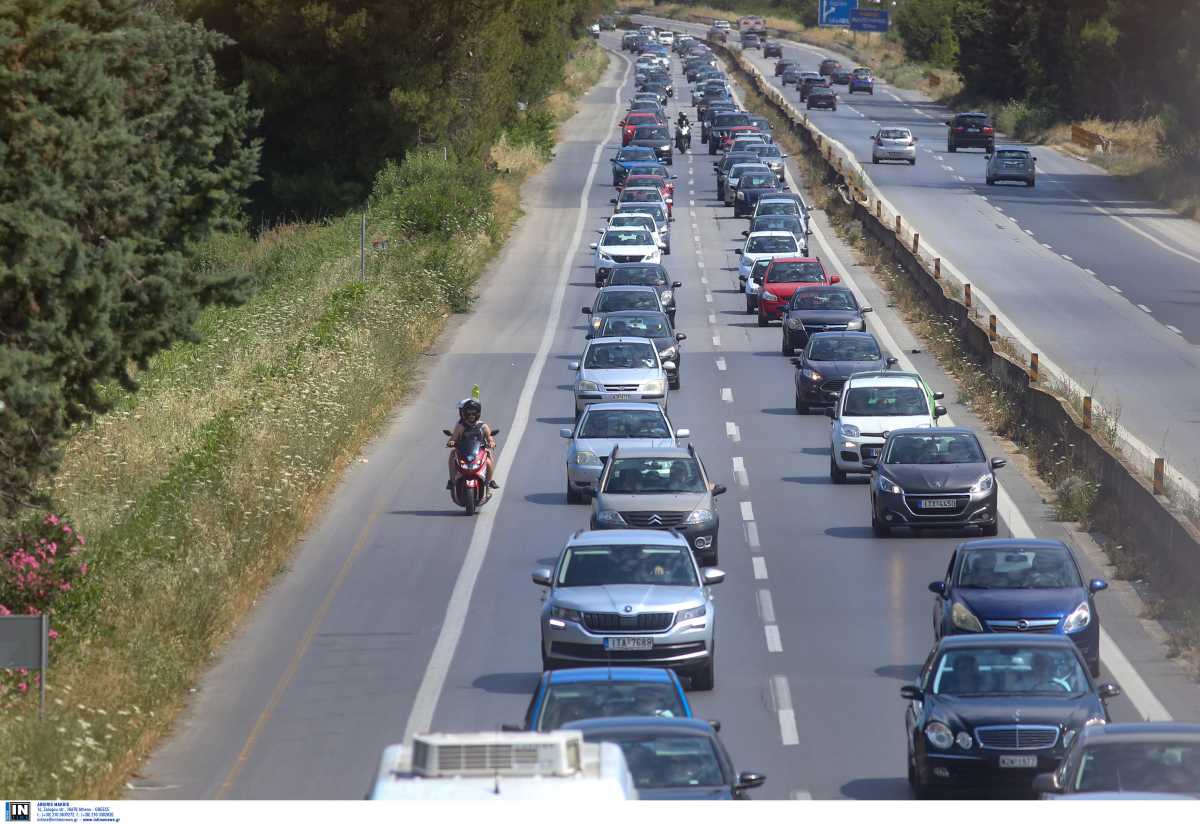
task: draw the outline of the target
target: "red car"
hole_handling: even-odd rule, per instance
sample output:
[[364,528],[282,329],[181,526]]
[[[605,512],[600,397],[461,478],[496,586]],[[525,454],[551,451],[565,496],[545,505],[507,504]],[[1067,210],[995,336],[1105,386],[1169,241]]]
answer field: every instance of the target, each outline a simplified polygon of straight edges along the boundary
[[758,326],[766,326],[771,321],[781,318],[793,294],[801,288],[836,284],[841,281],[840,275],[827,273],[819,258],[793,257],[780,257],[773,260],[764,273],[758,300]]
[[637,128],[640,126],[657,125],[662,125],[659,115],[653,112],[631,112],[621,121],[622,133],[622,145],[628,145],[633,138]]
[[675,189],[675,185],[668,177],[654,174],[632,174],[627,176],[621,185],[617,187],[618,191],[624,188],[637,188],[653,185],[657,187],[668,204],[672,204]]
[[731,128],[726,131],[722,138],[721,151],[729,151],[736,139],[753,135],[762,135],[761,130],[754,126],[736,126]]

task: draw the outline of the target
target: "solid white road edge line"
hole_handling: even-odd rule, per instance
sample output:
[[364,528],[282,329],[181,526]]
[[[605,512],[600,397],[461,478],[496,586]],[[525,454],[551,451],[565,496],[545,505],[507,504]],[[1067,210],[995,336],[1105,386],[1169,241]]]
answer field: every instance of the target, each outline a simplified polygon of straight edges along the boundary
[[612,115],[609,128],[598,142],[585,183],[580,193],[579,212],[574,232],[560,268],[557,284],[551,302],[551,314],[520,395],[505,447],[510,459],[499,464],[494,475],[502,488],[493,494],[493,501],[477,515],[470,544],[449,599],[439,633],[410,712],[403,738],[404,744],[410,744],[416,734],[429,730],[450,667],[465,625],[474,588],[488,550],[496,515],[500,507],[509,469],[513,466],[529,421],[532,402],[561,321],[566,290],[588,217],[588,197],[595,179],[601,155],[608,145],[607,140],[619,118],[623,91],[634,63],[622,54],[617,54],[628,64],[614,95]]

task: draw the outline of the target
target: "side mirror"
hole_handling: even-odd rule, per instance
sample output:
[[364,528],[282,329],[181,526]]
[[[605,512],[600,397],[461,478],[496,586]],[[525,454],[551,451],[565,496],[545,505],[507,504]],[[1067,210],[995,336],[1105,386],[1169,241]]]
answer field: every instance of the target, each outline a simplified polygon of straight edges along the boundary
[[686,428],[681,428],[676,431],[675,436],[678,439],[686,439],[690,438],[690,429]]
[[682,341],[687,339],[687,334],[680,332],[675,334],[675,339],[678,341]]
[[740,282],[744,284],[747,280],[747,276],[745,275],[739,274],[738,278]]
[[990,465],[992,469],[997,469],[1002,468],[1007,465],[1007,460],[1000,458],[994,458],[990,460]]
[[934,409],[934,417],[937,418],[947,415],[948,413],[945,407],[941,405],[936,405]]
[[928,586],[928,590],[937,595],[943,595],[945,591],[945,585],[943,581],[933,581]]
[[708,722],[715,732],[720,732],[721,726],[721,722],[718,720],[709,719]]
[[707,586],[716,585],[721,583],[726,579],[726,574],[720,569],[710,567],[703,570],[702,574],[703,584]]
[[712,496],[718,496],[723,494],[727,491],[727,487],[721,484],[717,484],[712,487],[711,492]]
[[782,154],[781,157],[781,159],[786,159],[790,156],[786,154]]
[[932,393],[934,400],[943,400],[945,396],[944,392],[936,391]]
[[448,437],[452,437],[453,433],[449,430],[445,429],[443,429],[443,434],[447,436]]
[[878,461],[877,458],[871,457],[863,457],[861,462],[865,469],[874,470],[877,466]]
[[675,372],[677,368],[676,364],[674,362],[669,361],[662,363],[662,369],[666,372]]
[[[597,249],[599,244],[596,242],[591,242],[593,243],[589,243],[589,248],[593,250]],[[597,233],[602,233],[599,229]]]
[[533,582],[540,586],[550,587],[552,584],[552,570],[548,567],[539,567],[533,571],[531,577]]
[[765,774],[749,771],[739,773],[735,786],[735,790],[742,791],[758,787],[762,785],[766,779]]
[[868,139],[873,143],[877,141],[877,137],[873,135]]
[[580,362],[576,361],[573,361],[568,364],[569,371],[579,371],[580,367]]
[[860,314],[864,314],[868,313],[873,312],[873,308],[868,306],[869,307],[860,307]]
[[568,439],[572,438],[573,432],[572,428],[568,427],[563,427],[559,429],[559,434],[561,438]]
[[667,221],[672,223],[675,222],[676,219],[674,217],[670,217]]
[[683,284],[682,282],[678,281],[673,281],[672,284],[672,288],[675,289],[682,288]]
[[989,153],[985,153],[985,161],[990,161],[992,157],[993,156]]
[[898,359],[895,357],[888,357],[886,360],[886,366],[889,368],[896,365],[898,363]]
[[806,235],[812,235],[813,233],[811,227],[805,226],[805,231]]
[[580,308],[583,315],[592,315],[592,308],[585,306]]
[[826,417],[832,419],[836,419],[836,407],[828,407],[824,409]]
[[1095,593],[1108,589],[1108,583],[1102,579],[1094,579],[1089,582],[1088,588],[1090,592]]
[[1061,789],[1056,772],[1037,774],[1032,781],[1032,789],[1035,793],[1040,795],[1057,794],[1061,793]]
[[1037,157],[1033,157],[1032,160],[1035,164],[1038,160],[1038,158]]
[[791,357],[790,361],[795,367],[799,368],[803,366],[803,360],[798,357]]
[[912,142],[915,143],[919,141],[919,139],[916,135],[912,136]]
[[608,201],[612,204],[616,204],[618,202],[617,199],[610,199],[610,201]]
[[743,237],[748,237],[749,233],[750,234],[749,230],[743,230],[741,233]]
[[1119,696],[1122,694],[1119,686],[1111,683],[1104,683],[1100,685],[1099,684],[1098,693],[1101,699],[1105,701]]
[[832,274],[830,277],[831,284],[836,284],[841,282],[840,276],[836,274]]
[[915,685],[904,685],[900,687],[900,693],[902,697],[909,700],[922,701],[924,697],[923,689]]

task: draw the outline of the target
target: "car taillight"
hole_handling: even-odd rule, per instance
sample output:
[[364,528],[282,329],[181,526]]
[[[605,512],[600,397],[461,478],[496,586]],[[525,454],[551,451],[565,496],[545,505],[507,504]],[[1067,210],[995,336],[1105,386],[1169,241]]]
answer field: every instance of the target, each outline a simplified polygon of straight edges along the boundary
[[982,130],[984,134],[989,134],[993,132],[993,128],[989,126],[985,126]]
[[962,132],[964,131],[964,127],[960,126],[959,127],[955,127],[955,131],[958,132]]

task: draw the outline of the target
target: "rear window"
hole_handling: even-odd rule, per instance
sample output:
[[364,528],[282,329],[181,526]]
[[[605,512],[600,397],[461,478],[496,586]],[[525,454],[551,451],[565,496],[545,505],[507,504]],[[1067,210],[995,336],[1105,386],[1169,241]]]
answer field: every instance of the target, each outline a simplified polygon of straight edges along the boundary
[[746,247],[746,254],[781,253],[794,253],[798,250],[793,236],[774,236],[752,237]]
[[1000,150],[995,153],[998,158],[1017,159],[1028,159],[1029,153],[1024,150]]
[[825,272],[821,263],[817,261],[776,263],[769,273],[768,278],[771,283],[824,283],[826,279]]
[[955,124],[963,126],[984,126],[988,125],[988,117],[980,115],[957,115]]
[[714,119],[714,126],[720,128],[742,125],[750,125],[749,116],[744,113],[723,113],[717,115]]

